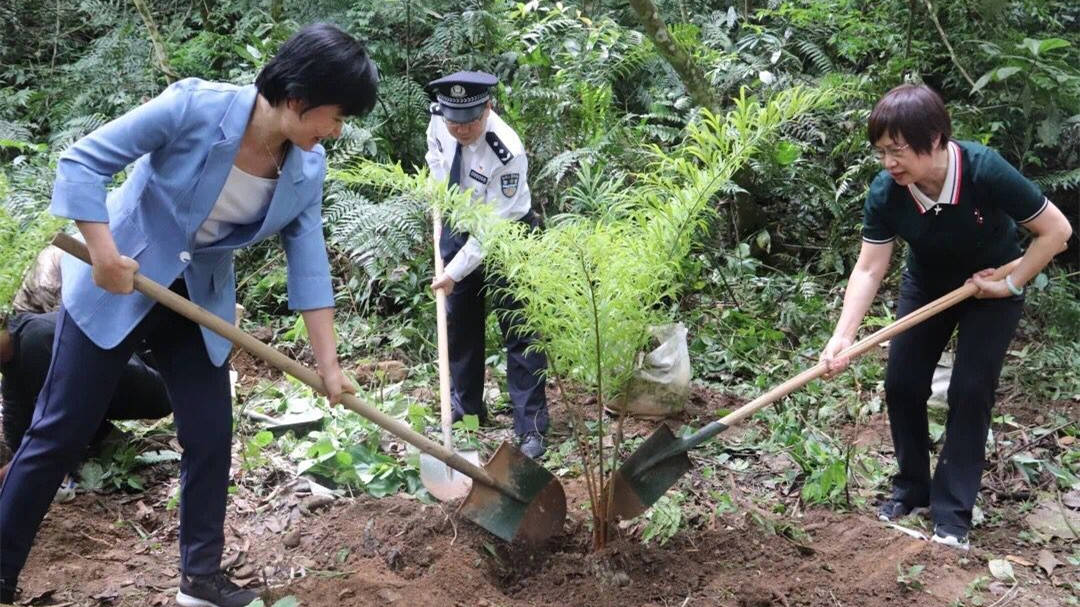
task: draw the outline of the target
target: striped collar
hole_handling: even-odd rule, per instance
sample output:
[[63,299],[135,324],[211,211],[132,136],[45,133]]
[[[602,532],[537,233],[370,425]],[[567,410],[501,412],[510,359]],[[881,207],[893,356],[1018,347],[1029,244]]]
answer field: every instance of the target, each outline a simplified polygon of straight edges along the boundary
[[[920,214],[924,214],[939,205],[946,206],[955,205],[959,203],[960,188],[962,177],[962,168],[961,149],[955,142],[948,141],[948,164],[945,181],[939,194],[937,200],[932,200],[913,183],[907,187]],[[940,209],[935,209],[935,214],[940,213]]]

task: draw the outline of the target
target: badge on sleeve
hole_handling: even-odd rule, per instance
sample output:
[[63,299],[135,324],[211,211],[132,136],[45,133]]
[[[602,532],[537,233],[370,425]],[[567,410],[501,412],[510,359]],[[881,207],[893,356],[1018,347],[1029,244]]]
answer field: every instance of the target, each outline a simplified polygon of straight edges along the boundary
[[520,174],[516,173],[509,173],[501,176],[500,179],[501,192],[507,197],[512,197],[517,193],[520,178]]

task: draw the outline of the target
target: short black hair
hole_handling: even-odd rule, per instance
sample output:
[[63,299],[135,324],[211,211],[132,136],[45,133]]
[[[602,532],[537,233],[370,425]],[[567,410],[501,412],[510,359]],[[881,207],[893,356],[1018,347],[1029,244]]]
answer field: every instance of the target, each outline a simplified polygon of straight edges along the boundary
[[339,105],[345,115],[363,116],[374,108],[379,78],[377,68],[361,42],[334,25],[326,23],[318,23],[304,27],[283,44],[276,55],[267,63],[256,78],[255,84],[260,94],[275,106],[290,99],[298,99],[305,103],[305,110],[325,105]]
[[935,146],[945,148],[952,134],[951,120],[940,95],[931,88],[925,85],[903,84],[892,89],[879,100],[871,112],[868,123],[868,137],[872,146],[887,132],[894,140],[898,134],[902,135],[906,143],[918,154],[929,154]]

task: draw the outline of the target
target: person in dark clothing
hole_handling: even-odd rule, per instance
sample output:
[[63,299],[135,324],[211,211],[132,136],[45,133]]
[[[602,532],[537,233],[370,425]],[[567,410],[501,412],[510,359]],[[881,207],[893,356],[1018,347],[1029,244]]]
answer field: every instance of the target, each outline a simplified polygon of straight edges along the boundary
[[[869,118],[868,139],[884,169],[871,184],[864,210],[861,252],[848,282],[839,321],[821,356],[833,374],[849,364],[841,353],[852,344],[859,325],[888,270],[897,237],[907,242],[909,250],[900,287],[897,317],[902,317],[970,281],[978,287],[977,295],[899,335],[891,341],[885,379],[887,410],[899,471],[893,478],[892,496],[879,505],[878,516],[887,522],[929,508],[935,526],[932,541],[967,551],[972,512],[980,485],[994,394],[1008,346],[1022,313],[1024,285],[1038,274],[1065,246],[1073,231],[1064,215],[1036,186],[994,151],[978,143],[951,139],[951,121],[941,97],[929,87],[906,84],[889,91],[876,105]],[[945,441],[931,478],[927,405],[935,365],[955,330],[957,337],[956,357],[949,388]],[[1003,279],[991,280],[994,269],[1022,256],[1020,263]],[[1026,251],[1022,253],[1017,225],[1034,235]]]
[[[7,448],[13,453],[17,450],[34,414],[37,397],[44,383],[51,359],[58,312],[54,311],[42,314],[24,313],[14,315],[0,334],[0,394],[2,398],[2,420],[3,440]],[[165,384],[160,374],[150,366],[136,353],[129,360],[120,378],[117,389],[107,408],[105,419],[96,431],[92,444],[98,443],[107,436],[112,427],[108,420],[145,419],[159,419],[172,413]],[[7,465],[0,469],[0,484],[6,475]]]

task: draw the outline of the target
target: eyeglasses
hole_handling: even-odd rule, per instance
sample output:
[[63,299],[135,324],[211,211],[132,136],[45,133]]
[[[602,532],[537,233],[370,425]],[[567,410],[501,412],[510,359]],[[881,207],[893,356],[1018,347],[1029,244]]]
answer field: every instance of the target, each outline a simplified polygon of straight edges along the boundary
[[897,146],[890,146],[883,149],[881,148],[873,148],[872,155],[879,161],[883,161],[887,155],[895,159],[901,158],[905,155],[906,151],[910,147],[910,143]]

